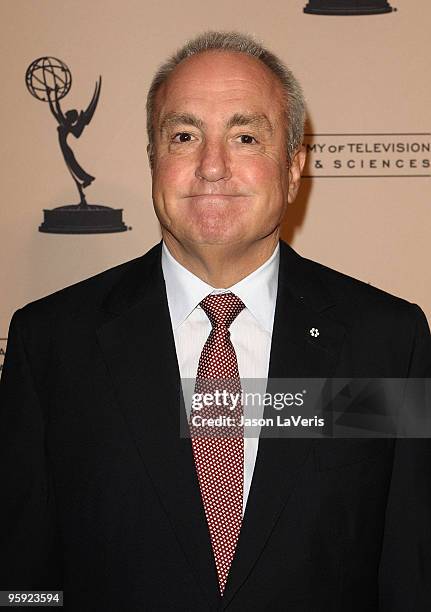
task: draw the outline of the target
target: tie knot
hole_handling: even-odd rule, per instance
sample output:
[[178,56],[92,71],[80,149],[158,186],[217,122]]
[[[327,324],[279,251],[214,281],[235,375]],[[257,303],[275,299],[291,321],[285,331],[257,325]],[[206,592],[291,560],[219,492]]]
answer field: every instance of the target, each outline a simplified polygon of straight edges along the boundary
[[203,299],[200,303],[200,305],[208,317],[211,323],[213,328],[222,326],[228,328],[229,328],[232,323],[240,312],[246,307],[239,297],[232,293],[221,293],[219,294],[210,294]]

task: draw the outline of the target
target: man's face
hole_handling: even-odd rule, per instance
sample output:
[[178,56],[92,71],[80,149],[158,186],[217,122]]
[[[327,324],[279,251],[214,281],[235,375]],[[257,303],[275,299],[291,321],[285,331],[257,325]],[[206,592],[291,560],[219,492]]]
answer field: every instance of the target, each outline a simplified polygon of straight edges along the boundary
[[156,213],[163,228],[169,232],[183,245],[248,245],[270,235],[279,226],[288,202],[294,199],[299,183],[303,154],[298,152],[289,169],[286,148],[286,129],[281,85],[271,71],[258,60],[243,54],[212,51],[191,57],[179,64],[157,93],[154,123],[153,199]]

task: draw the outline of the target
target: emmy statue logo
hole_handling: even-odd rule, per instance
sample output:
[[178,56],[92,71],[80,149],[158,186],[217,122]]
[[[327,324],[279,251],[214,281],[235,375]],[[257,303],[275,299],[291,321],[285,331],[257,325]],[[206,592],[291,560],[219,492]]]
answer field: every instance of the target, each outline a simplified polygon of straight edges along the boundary
[[364,15],[368,15],[388,13],[395,11],[386,0],[309,0],[303,11],[305,13],[321,15],[338,15],[343,16]]
[[39,227],[39,231],[49,233],[72,234],[84,234],[107,233],[126,231],[127,227],[122,220],[122,209],[116,209],[98,204],[88,204],[86,199],[84,190],[94,181],[95,177],[86,172],[77,161],[71,147],[68,142],[68,136],[72,134],[75,138],[79,138],[92,119],[98,103],[101,87],[101,76],[96,84],[93,96],[85,112],[74,109],[63,112],[60,102],[68,93],[71,87],[72,79],[71,72],[65,63],[53,57],[42,57],[33,61],[27,70],[25,79],[28,91],[36,98],[41,101],[48,102],[51,112],[58,124],[57,128],[59,143],[66,165],[73,179],[79,194],[79,203],[62,206],[49,210],[44,208],[44,221]]

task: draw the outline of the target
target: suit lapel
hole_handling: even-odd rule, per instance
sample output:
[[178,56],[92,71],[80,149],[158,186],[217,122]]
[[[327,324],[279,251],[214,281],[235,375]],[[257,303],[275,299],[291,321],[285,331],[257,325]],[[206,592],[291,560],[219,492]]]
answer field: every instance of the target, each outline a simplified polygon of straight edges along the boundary
[[109,297],[104,306],[105,320],[98,330],[99,343],[112,378],[118,403],[145,468],[174,529],[175,534],[211,608],[216,608],[219,600],[218,585],[209,536],[200,496],[190,440],[180,437],[180,417],[185,427],[186,420],[182,397],[179,371],[160,261],[161,249],[159,244],[138,261]]
[[[337,363],[345,334],[344,327],[327,316],[334,302],[317,278],[310,277],[310,271],[302,269],[302,259],[286,244],[280,241],[280,262],[277,299],[273,331],[267,389],[271,390],[271,378],[325,378],[331,376]],[[277,520],[293,491],[303,465],[312,449],[313,439],[295,438],[286,439],[261,437],[251,487],[236,553],[232,565],[223,599],[223,606],[228,605],[251,571],[271,534]],[[309,333],[314,328],[320,332],[316,339]],[[269,416],[269,410],[265,408],[265,416]]]

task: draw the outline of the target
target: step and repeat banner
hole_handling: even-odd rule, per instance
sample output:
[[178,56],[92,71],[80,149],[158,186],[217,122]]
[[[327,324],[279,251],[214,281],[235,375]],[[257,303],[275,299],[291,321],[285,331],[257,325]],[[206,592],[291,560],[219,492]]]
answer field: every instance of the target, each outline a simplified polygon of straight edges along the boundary
[[2,95],[0,101],[3,134],[0,143],[2,186],[0,261],[0,368],[6,345],[9,322],[14,311],[25,304],[146,252],[161,236],[152,207],[150,175],[146,155],[145,96],[154,71],[183,41],[207,29],[239,30],[254,35],[289,65],[304,87],[308,110],[305,144],[308,159],[298,200],[288,210],[282,236],[301,254],[422,306],[431,322],[430,235],[431,231],[430,170],[430,85],[429,72],[431,4],[422,0],[309,0],[249,0],[247,6],[227,0],[206,3],[199,0],[41,0],[1,0],[0,11]]

